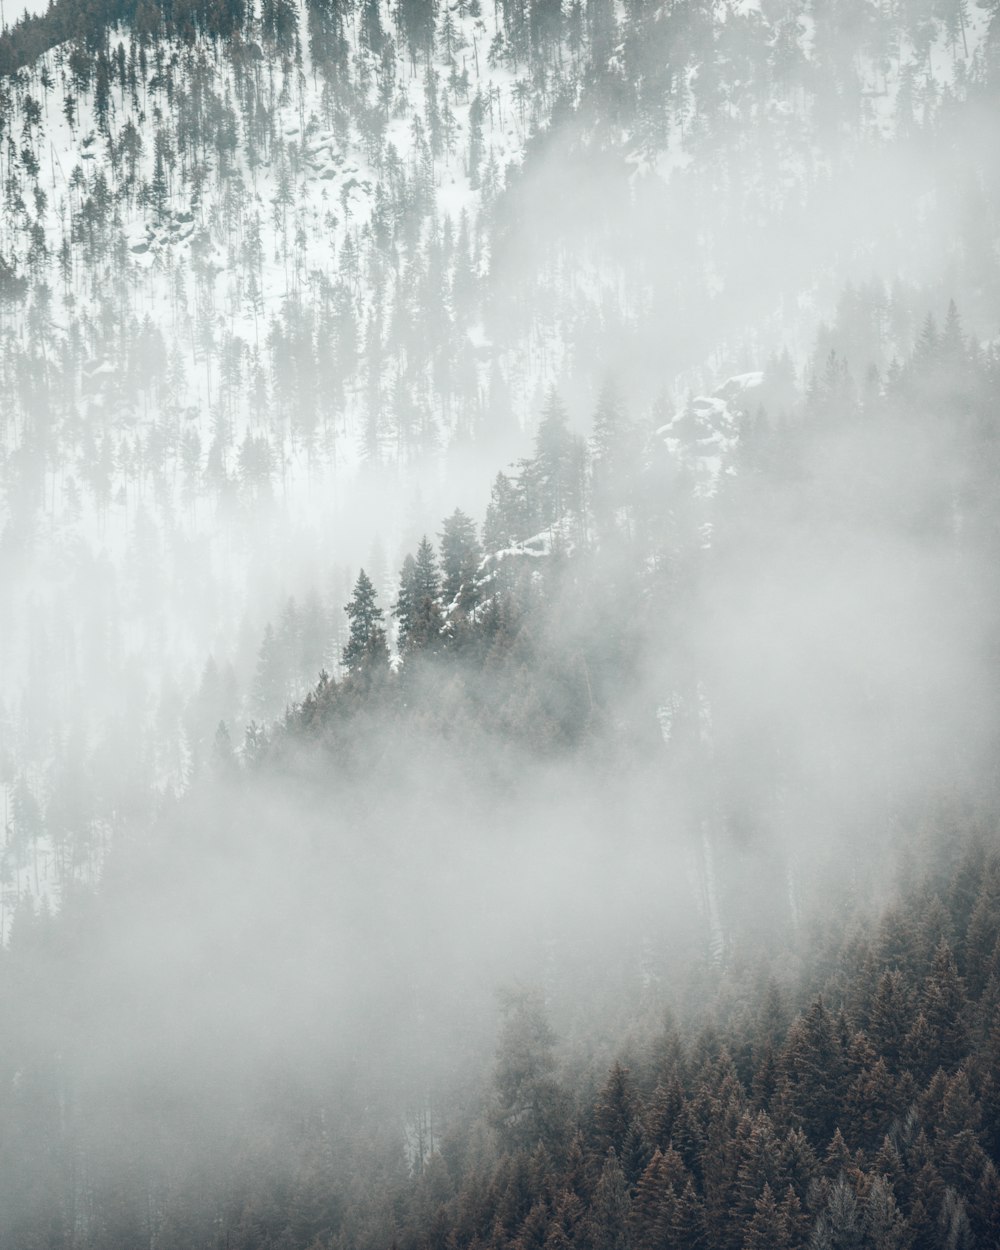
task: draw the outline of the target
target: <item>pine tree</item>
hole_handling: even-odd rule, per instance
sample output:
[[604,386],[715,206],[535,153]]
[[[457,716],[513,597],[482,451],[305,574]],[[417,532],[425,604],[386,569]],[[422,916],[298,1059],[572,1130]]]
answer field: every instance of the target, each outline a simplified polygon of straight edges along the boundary
[[602,1152],[614,1151],[617,1158],[621,1156],[636,1109],[636,1094],[629,1070],[617,1061],[613,1066],[597,1100],[594,1110],[594,1119],[599,1147]]
[[748,1223],[743,1241],[743,1250],[789,1250],[792,1244],[790,1234],[782,1208],[776,1203],[770,1185],[765,1183],[761,1195],[755,1203],[753,1216]]
[[383,615],[382,609],[377,606],[375,588],[363,569],[359,573],[351,600],[344,608],[350,623],[349,639],[342,652],[342,664],[350,675],[372,675],[388,667],[389,656],[385,632],[382,625]]
[[591,1213],[591,1243],[595,1250],[631,1250],[631,1242],[629,1234],[629,1220],[630,1200],[627,1182],[614,1149],[608,1151],[599,1180],[595,1188]]
[[522,500],[516,485],[508,476],[500,472],[494,480],[491,490],[491,498],[487,510],[483,528],[483,546],[487,553],[495,553],[508,547],[523,537]]
[[942,358],[949,366],[953,367],[964,362],[965,358],[965,341],[960,316],[955,303],[952,299],[949,303],[940,342],[940,346]]
[[583,508],[583,475],[585,456],[582,440],[569,431],[568,417],[555,389],[551,388],[548,393],[535,440],[534,456],[525,466],[523,478],[527,494],[529,514],[537,527],[549,527],[569,513],[578,517]]
[[976,1133],[982,1121],[982,1108],[972,1089],[967,1070],[963,1066],[946,1082],[935,1127],[940,1138],[954,1137],[964,1132]]
[[947,1070],[953,1070],[961,1060],[967,1048],[968,1036],[966,1021],[967,1002],[963,985],[951,949],[945,941],[936,950],[931,970],[924,986],[921,1006],[930,1033],[932,1049],[937,1057],[937,1062]]
[[920,1085],[926,1084],[930,1079],[937,1066],[937,1055],[934,1038],[926,1017],[922,1011],[917,1014],[905,1038],[903,1058],[907,1068]]
[[891,1183],[886,1177],[877,1176],[871,1180],[864,1199],[862,1220],[865,1232],[873,1250],[905,1250],[906,1242],[905,1222],[897,1204]]
[[841,1175],[853,1176],[856,1172],[856,1162],[838,1126],[835,1131],[825,1154],[823,1162],[823,1171],[829,1178],[834,1180]]
[[398,623],[398,648],[401,655],[407,650],[415,617],[417,596],[416,589],[416,562],[412,554],[406,555],[400,574],[396,603],[393,606],[392,612]]
[[225,722],[220,720],[215,733],[212,751],[212,770],[218,778],[223,780],[234,777],[238,771],[236,758],[229,732]]
[[637,1116],[632,1122],[624,1140],[621,1158],[622,1169],[630,1186],[636,1183],[645,1170],[652,1156],[652,1150],[641,1123]]
[[415,585],[418,601],[427,598],[436,601],[441,593],[440,577],[436,558],[433,547],[425,534],[418,545],[415,566]]
[[800,1200],[805,1202],[812,1182],[818,1175],[819,1167],[816,1155],[802,1130],[797,1128],[789,1131],[781,1147],[781,1173],[787,1180]]
[[810,1244],[810,1250],[865,1250],[864,1231],[855,1193],[846,1180],[842,1176],[832,1184],[826,1205],[816,1224]]
[[941,1250],[975,1250],[975,1241],[965,1202],[950,1186],[945,1192],[938,1221]]
[[473,611],[478,601],[476,578],[482,556],[482,551],[476,535],[475,523],[461,509],[456,509],[445,521],[440,536],[441,543],[442,591],[446,605],[456,605],[461,613],[466,614]]
[[434,549],[425,535],[419,544],[416,558],[408,554],[401,571],[398,598],[393,611],[399,623],[399,650],[402,655],[416,651],[426,652],[435,650],[439,641],[443,622],[438,602],[440,595],[440,581]]
[[901,1063],[906,1035],[908,1031],[911,1006],[910,999],[902,974],[896,969],[884,973],[879,980],[875,996],[870,1009],[867,1033],[875,1050],[892,1069]]
[[504,1019],[498,1046],[494,1076],[495,1099],[492,1119],[505,1145],[512,1149],[535,1147],[539,1142],[558,1144],[564,1117],[563,1097],[555,1080],[554,1034],[548,1022],[540,995],[527,991],[505,994],[503,1001]]
[[839,1109],[844,1068],[844,1058],[834,1021],[821,999],[817,998],[804,1016],[799,1018],[791,1027],[781,1061],[782,1073],[781,1097],[788,1100],[810,1137],[816,1140],[828,1140],[833,1134]]
[[766,1112],[761,1111],[754,1118],[751,1131],[742,1153],[737,1175],[738,1211],[745,1220],[751,1218],[759,1198],[766,1186],[772,1195],[783,1192],[784,1183],[781,1171],[781,1152],[772,1122]]
[[978,1239],[977,1244],[984,1245],[988,1244],[986,1239],[1000,1228],[1000,1176],[992,1160],[986,1160],[970,1208],[970,1216]]
[[654,1091],[647,1115],[647,1130],[651,1143],[666,1151],[673,1137],[674,1126],[685,1100],[682,1086],[676,1072],[672,1072],[666,1082],[659,1083]]
[[695,1188],[693,1181],[689,1181],[672,1210],[668,1235],[667,1245],[690,1248],[688,1250],[700,1250],[708,1244],[705,1210],[705,1204]]
[[[664,1242],[668,1223],[667,1200],[670,1195],[675,1195],[676,1180],[672,1181],[668,1165],[662,1153],[658,1147],[636,1185],[630,1213],[632,1240],[636,1250],[654,1250]],[[682,1179],[680,1183],[681,1191],[689,1178],[678,1156],[674,1156],[680,1166]]]

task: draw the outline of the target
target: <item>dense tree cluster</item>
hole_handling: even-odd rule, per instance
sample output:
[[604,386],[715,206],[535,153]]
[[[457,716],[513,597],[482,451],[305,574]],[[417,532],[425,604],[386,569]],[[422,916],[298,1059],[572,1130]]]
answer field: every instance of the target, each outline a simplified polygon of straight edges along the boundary
[[[638,1010],[627,1048],[604,1066],[585,1035],[567,1045],[552,1026],[542,993],[521,988],[504,996],[494,1065],[454,1098],[419,1107],[400,1130],[400,1108],[378,1101],[377,1086],[347,1090],[290,1082],[277,1106],[217,1073],[217,1118],[178,1156],[168,1134],[184,1131],[176,1102],[164,1102],[162,1126],[128,1121],[134,1155],[101,1128],[127,1108],[95,1106],[91,1124],[66,1107],[73,1068],[86,1052],[54,1053],[44,1012],[64,991],[71,949],[87,950],[98,917],[83,899],[59,917],[22,915],[0,965],[0,1000],[19,1020],[0,1045],[0,1105],[3,1109],[0,1244],[6,1248],[80,1245],[126,1246],[152,1238],[164,1248],[225,1245],[242,1250],[445,1245],[476,1247],[731,1247],[736,1250],[820,1250],[831,1245],[881,1249],[992,1246],[1000,1226],[1000,1090],[1000,860],[995,839],[969,832],[970,815],[944,806],[933,823],[933,841],[951,828],[949,848],[880,915],[831,913],[801,946],[804,971],[790,976],[784,959],[748,950],[723,970],[696,962],[687,970],[699,991],[677,992],[666,1026]],[[74,1001],[62,1008],[75,1019],[105,975],[83,957],[72,966]],[[34,1031],[42,1050],[31,1056],[16,1053],[17,1039]],[[155,1072],[144,1077],[145,1098],[167,1097]],[[196,1091],[205,1074],[194,1070],[187,1076]],[[230,1043],[219,1062],[244,1052]]]
[[[370,566],[362,581],[344,572],[336,588],[289,600],[262,633],[243,632],[236,664],[208,659],[189,695],[165,683],[149,742],[134,766],[123,712],[96,745],[77,739],[40,774],[3,761],[14,790],[5,860],[8,888],[28,879],[54,850],[61,882],[90,877],[113,839],[155,808],[155,770],[182,780],[210,766],[220,721],[249,764],[261,762],[269,743],[305,735],[349,743],[358,709],[370,704],[378,716],[444,727],[475,744],[481,731],[555,752],[615,737],[620,750],[657,749],[656,709],[671,708],[671,751],[686,770],[700,754],[698,700],[712,704],[714,765],[750,749],[758,775],[736,777],[726,803],[764,818],[787,782],[782,760],[788,746],[769,724],[771,694],[747,724],[744,709],[727,709],[719,674],[697,656],[696,630],[710,590],[752,564],[777,532],[787,544],[788,513],[870,524],[872,542],[929,542],[958,569],[971,560],[985,623],[994,609],[995,481],[1000,453],[992,415],[998,383],[997,354],[964,332],[956,308],[911,319],[916,340],[905,357],[888,359],[884,338],[860,333],[859,323],[885,324],[885,295],[869,290],[847,292],[839,318],[822,331],[801,394],[787,358],[774,357],[755,386],[726,400],[738,430],[712,494],[697,479],[705,436],[719,437],[696,406],[634,415],[609,384],[595,402],[589,446],[569,428],[557,394],[549,394],[532,453],[496,476],[481,527],[460,509],[443,519],[436,544],[425,534],[400,567],[398,581]],[[107,569],[97,567],[108,597],[87,605],[88,657],[97,672],[114,672],[113,637],[96,619],[114,592]],[[41,742],[64,694],[32,668],[31,719]],[[134,578],[148,577],[164,552],[154,536],[137,531]],[[953,762],[974,771],[981,750],[972,734],[955,744]],[[848,446],[851,474],[827,472]],[[659,647],[665,657],[651,678],[648,659]],[[927,477],[927,456],[936,456],[943,471]]]
[[[915,891],[874,925],[825,953],[826,981],[811,999],[802,985],[792,995],[766,982],[699,1032],[670,1028],[634,1048],[626,1063],[618,1060],[588,1099],[586,1082],[560,1088],[551,1078],[552,1036],[530,999],[515,1004],[500,1042],[494,1085],[497,1131],[492,1160],[483,1157],[473,1126],[463,1123],[441,1147],[441,1162],[427,1166],[413,1184],[396,1240],[401,1247],[423,1245],[428,1235],[463,1246],[703,1247],[765,1248],[988,1246],[1000,1231],[997,1114],[1000,865],[993,850],[975,846],[942,878]],[[345,1221],[346,1245],[374,1245],[364,1225]]]
[[[351,625],[340,682],[329,676],[298,705],[291,699],[282,734],[348,734],[358,698],[375,700],[382,714],[431,720],[441,725],[488,724],[541,745],[566,746],[615,731],[642,740],[656,700],[682,705],[697,686],[725,713],[715,675],[691,656],[637,705],[633,683],[650,675],[643,664],[659,637],[675,644],[696,627],[711,586],[754,557],[763,534],[778,532],[791,505],[845,526],[870,525],[871,544],[928,541],[960,566],[973,560],[988,618],[997,610],[998,587],[990,574],[997,532],[993,484],[1000,454],[992,413],[998,382],[998,357],[965,335],[953,303],[939,332],[929,313],[907,358],[884,363],[875,339],[860,347],[864,386],[835,346],[847,328],[839,321],[821,333],[805,393],[798,399],[784,360],[775,357],[754,388],[730,400],[742,426],[714,495],[705,497],[685,466],[685,445],[698,451],[706,429],[696,408],[680,413],[659,429],[630,417],[608,387],[598,400],[590,446],[567,430],[564,410],[552,392],[536,436],[534,455],[521,461],[515,473],[498,473],[479,539],[472,520],[458,509],[443,522],[438,554],[426,536],[402,564],[394,606],[396,666],[391,663],[375,587],[363,571],[346,609]],[[878,456],[903,430],[920,457],[932,450],[948,469],[929,481],[919,463],[906,461],[884,475]],[[757,742],[765,784],[781,785],[780,744]],[[727,750],[735,756],[748,745],[721,720],[714,729],[716,763]],[[846,443],[861,460],[848,479],[823,469]],[[367,682],[374,668],[383,676],[374,689]],[[712,545],[703,541],[711,517]],[[681,449],[665,456],[665,443]]]

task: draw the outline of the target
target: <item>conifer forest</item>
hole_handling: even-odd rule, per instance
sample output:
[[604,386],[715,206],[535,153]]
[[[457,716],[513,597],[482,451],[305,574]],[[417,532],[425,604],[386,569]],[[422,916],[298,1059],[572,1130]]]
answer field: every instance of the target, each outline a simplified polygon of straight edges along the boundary
[[47,0],[5,0],[0,13],[0,1250],[1000,1250],[1000,0]]

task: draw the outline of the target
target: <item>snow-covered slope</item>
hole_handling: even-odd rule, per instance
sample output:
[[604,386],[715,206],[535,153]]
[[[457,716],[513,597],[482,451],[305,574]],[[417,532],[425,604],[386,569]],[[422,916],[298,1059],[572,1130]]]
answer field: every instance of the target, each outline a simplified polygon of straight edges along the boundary
[[[501,170],[519,157],[528,118],[514,105],[515,76],[487,62],[498,20],[464,11],[452,14],[441,55],[419,65],[385,33],[379,54],[349,30],[340,84],[311,65],[305,9],[297,13],[302,39],[286,53],[252,44],[242,52],[208,39],[139,46],[128,31],[112,31],[104,70],[61,46],[3,88],[5,144],[0,249],[6,298],[0,303],[5,477],[3,645],[1,649],[7,901],[35,881],[90,873],[127,809],[125,773],[142,793],[179,785],[208,753],[216,725],[275,715],[339,656],[339,613],[350,583],[349,563],[369,561],[376,532],[398,533],[404,507],[429,528],[438,514],[419,507],[420,479],[390,495],[357,481],[361,460],[407,460],[441,445],[457,418],[429,395],[432,344],[417,343],[431,281],[446,301],[456,280],[474,283],[472,243],[482,197],[497,192]],[[308,629],[323,640],[292,663],[286,689],[253,693],[263,623],[311,590],[321,597],[288,624],[297,648]],[[67,856],[39,831],[70,752],[102,793],[80,807]],[[409,432],[389,421],[389,386],[424,406]],[[125,746],[114,784],[95,783],[99,754]],[[376,344],[390,315],[400,330],[400,347],[382,364]],[[464,340],[472,387],[486,385],[472,335]]]
[[[251,13],[237,39],[146,37],[115,28],[97,53],[63,44],[0,85],[0,452],[0,783],[7,840],[3,885],[9,897],[98,871],[103,847],[210,758],[221,720],[238,746],[246,722],[274,717],[340,657],[346,598],[360,562],[390,603],[402,553],[457,504],[481,516],[495,470],[527,450],[546,385],[560,386],[577,431],[587,432],[598,388],[610,374],[643,418],[659,393],[672,393],[680,411],[659,433],[664,448],[694,480],[706,512],[740,434],[731,383],[747,391],[783,343],[801,351],[847,280],[930,280],[947,262],[960,285],[967,200],[940,194],[940,152],[979,143],[962,112],[984,72],[981,20],[954,37],[936,18],[927,50],[897,13],[891,50],[859,45],[845,63],[827,63],[840,46],[804,12],[765,17],[753,6],[710,6],[697,29],[671,7],[599,10],[566,5],[548,30],[519,21],[515,8],[457,1],[439,8],[417,42],[398,6],[370,4],[325,28],[316,9],[290,6],[280,32]],[[911,329],[886,319],[885,357]],[[892,193],[868,195],[891,164]],[[920,206],[900,230],[901,203]],[[533,557],[530,542],[501,556]]]

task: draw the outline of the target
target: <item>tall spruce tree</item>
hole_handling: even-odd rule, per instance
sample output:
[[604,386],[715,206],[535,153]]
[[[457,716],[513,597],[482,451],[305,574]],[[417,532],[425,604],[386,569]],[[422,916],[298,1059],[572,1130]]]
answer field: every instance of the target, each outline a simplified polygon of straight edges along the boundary
[[482,556],[474,522],[461,509],[457,509],[445,521],[440,535],[443,576],[442,590],[446,604],[454,604],[465,615],[474,609],[478,600],[476,577]]
[[584,499],[583,481],[584,477],[585,452],[582,440],[569,430],[567,413],[555,389],[551,388],[548,393],[536,436],[534,457],[524,467],[523,481],[528,498],[529,510],[537,527],[549,527],[569,513],[578,515],[582,512]]
[[404,653],[408,645],[415,617],[416,605],[416,563],[412,554],[407,554],[401,570],[396,602],[393,606],[392,613],[398,623],[398,647],[400,654]]
[[398,597],[393,613],[399,623],[398,647],[401,655],[419,651],[434,650],[441,634],[442,616],[439,604],[440,592],[440,578],[434,549],[425,535],[419,544],[416,557],[408,554],[401,571]]
[[350,602],[344,607],[350,623],[349,639],[342,652],[342,663],[347,672],[352,675],[371,674],[388,666],[389,655],[383,622],[383,610],[377,606],[375,588],[365,572],[361,568]]

